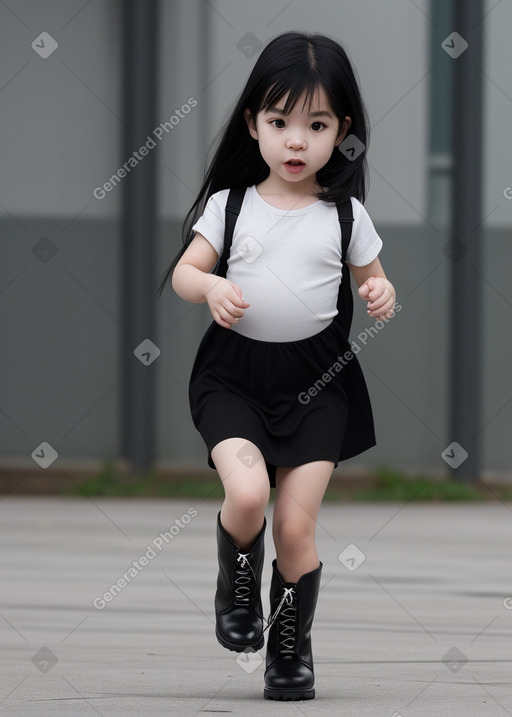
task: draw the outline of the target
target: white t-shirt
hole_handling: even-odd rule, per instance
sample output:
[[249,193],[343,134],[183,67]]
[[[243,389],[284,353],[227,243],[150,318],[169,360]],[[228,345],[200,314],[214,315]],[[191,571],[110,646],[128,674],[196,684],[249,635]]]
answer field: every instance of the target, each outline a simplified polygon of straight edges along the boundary
[[[241,288],[243,299],[250,304],[240,321],[232,325],[232,330],[252,339],[276,342],[293,341],[309,337],[326,328],[337,314],[336,307],[341,276],[341,229],[335,204],[319,200],[301,209],[287,210],[274,207],[262,198],[254,185],[247,189],[234,231],[226,277]],[[383,245],[367,212],[359,201],[351,197],[354,220],[352,235],[347,255],[347,262],[357,266],[367,265],[376,258]],[[203,214],[191,228],[203,235],[220,255],[223,249],[225,218],[225,207],[229,190],[225,188],[209,198]]]

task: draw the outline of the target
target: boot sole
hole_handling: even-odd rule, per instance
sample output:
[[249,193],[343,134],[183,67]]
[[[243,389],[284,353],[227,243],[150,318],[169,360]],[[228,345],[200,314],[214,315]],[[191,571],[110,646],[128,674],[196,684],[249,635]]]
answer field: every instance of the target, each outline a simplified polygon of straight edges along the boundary
[[241,653],[249,649],[255,651],[256,651],[263,647],[264,643],[264,639],[263,635],[257,643],[242,644],[236,643],[231,643],[222,638],[216,630],[216,636],[219,643],[225,648],[234,652]]
[[315,699],[315,689],[304,690],[296,689],[284,689],[268,688],[264,687],[264,698],[269,700],[292,701]]

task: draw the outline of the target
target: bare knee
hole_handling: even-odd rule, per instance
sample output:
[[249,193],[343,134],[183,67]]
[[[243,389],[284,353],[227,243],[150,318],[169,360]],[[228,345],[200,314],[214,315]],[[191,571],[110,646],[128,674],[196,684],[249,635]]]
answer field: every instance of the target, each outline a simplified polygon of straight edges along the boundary
[[295,554],[299,555],[310,547],[315,541],[315,528],[316,524],[314,520],[308,516],[305,517],[291,517],[287,519],[282,519],[274,520],[273,527],[273,537],[277,551],[284,551],[288,554]]
[[267,506],[269,497],[269,491],[262,486],[258,488],[247,488],[242,490],[226,491],[226,499],[236,510],[238,520],[243,520],[252,521],[255,516],[259,516],[263,514]]
[[[239,523],[246,520],[250,523],[257,517],[261,517],[267,506],[270,495],[270,484],[264,461],[260,451],[256,446],[241,438],[231,438],[217,444],[212,451],[212,457],[223,483],[226,499],[231,511],[236,512],[236,518]],[[241,451],[249,451],[256,464],[245,464],[239,455]]]

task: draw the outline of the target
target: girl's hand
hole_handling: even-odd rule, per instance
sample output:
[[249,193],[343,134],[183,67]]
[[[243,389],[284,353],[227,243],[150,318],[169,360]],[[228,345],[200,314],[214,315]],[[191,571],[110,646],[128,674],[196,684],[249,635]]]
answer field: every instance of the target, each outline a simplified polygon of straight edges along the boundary
[[214,320],[221,326],[228,329],[237,321],[245,315],[242,310],[247,308],[251,305],[242,299],[242,291],[236,284],[224,278],[215,276],[211,287],[206,294],[206,300],[208,304]]
[[359,288],[358,293],[363,300],[367,300],[367,311],[368,315],[376,318],[391,318],[393,311],[396,299],[395,291],[393,285],[385,278],[372,276],[365,281]]

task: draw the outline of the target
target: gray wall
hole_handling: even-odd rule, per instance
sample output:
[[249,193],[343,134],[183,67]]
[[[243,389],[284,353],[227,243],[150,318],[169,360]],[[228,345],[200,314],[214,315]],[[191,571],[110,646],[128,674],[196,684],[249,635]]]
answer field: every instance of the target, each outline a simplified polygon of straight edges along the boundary
[[[4,59],[0,68],[0,117],[2,136],[1,216],[0,319],[3,346],[0,375],[0,447],[2,463],[32,463],[30,453],[44,440],[56,448],[62,460],[95,461],[118,455],[121,375],[118,339],[127,328],[120,325],[120,258],[124,245],[119,231],[120,187],[99,201],[92,193],[128,159],[120,155],[120,3],[115,0],[43,2],[21,1],[0,6],[0,29]],[[198,105],[164,137],[157,147],[160,182],[159,270],[163,270],[180,246],[180,224],[199,186],[209,144],[220,127],[255,61],[236,47],[247,32],[263,42],[288,29],[323,31],[345,43],[358,72],[373,127],[370,147],[371,191],[366,205],[384,242],[381,260],[396,288],[402,311],[359,352],[374,405],[379,446],[340,467],[344,471],[362,470],[383,464],[412,472],[445,470],[439,454],[452,439],[447,435],[448,277],[446,210],[436,211],[446,195],[446,184],[433,184],[429,153],[429,123],[444,112],[430,92],[429,75],[434,63],[447,61],[443,50],[429,54],[432,10],[429,2],[359,0],[282,3],[226,0],[164,0],[161,4],[161,62],[159,120],[164,122],[192,96]],[[510,47],[505,34],[512,21],[512,5],[486,3],[485,130],[485,250],[482,268],[484,295],[484,396],[481,433],[485,473],[509,473],[512,460],[510,437],[512,403],[510,326],[512,297],[509,269],[512,257],[509,235],[512,203],[503,192],[512,185],[509,132],[511,109]],[[187,304],[167,290],[159,304],[158,336],[152,338],[162,351],[158,360],[157,455],[159,465],[205,465],[205,448],[188,415],[187,384],[195,349],[210,320],[206,307]],[[48,59],[40,58],[30,44],[44,30],[60,44]],[[353,339],[369,327],[362,302],[356,301]]]

